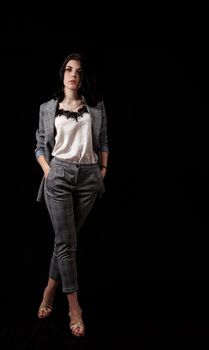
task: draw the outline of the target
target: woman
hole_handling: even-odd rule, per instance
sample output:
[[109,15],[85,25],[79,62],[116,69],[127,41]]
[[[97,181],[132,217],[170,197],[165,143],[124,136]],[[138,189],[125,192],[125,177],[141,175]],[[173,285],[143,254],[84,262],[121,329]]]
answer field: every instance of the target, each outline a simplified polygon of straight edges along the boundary
[[93,206],[98,195],[102,194],[105,190],[103,181],[106,174],[109,150],[108,149],[106,115],[103,101],[95,94],[93,81],[88,74],[86,61],[82,55],[75,53],[66,57],[59,71],[59,88],[53,99],[41,104],[39,115],[39,126],[36,132],[36,142],[35,156],[43,171],[44,175],[38,191],[37,201],[45,201],[54,231],[54,249],[51,258],[48,281],[43,294],[43,298],[38,311],[38,318],[46,318],[51,314],[54,297],[57,285],[61,282],[63,292],[67,297],[69,305],[70,328],[73,336],[82,336],[86,333],[82,317],[82,310],[79,303],[76,259],[77,243],[77,236],[80,229]]

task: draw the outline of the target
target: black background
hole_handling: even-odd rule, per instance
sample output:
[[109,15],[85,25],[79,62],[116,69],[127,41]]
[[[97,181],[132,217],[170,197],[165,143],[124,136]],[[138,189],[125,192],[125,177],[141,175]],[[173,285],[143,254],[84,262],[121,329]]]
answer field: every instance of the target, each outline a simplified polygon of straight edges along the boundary
[[25,299],[31,301],[35,311],[39,303],[46,280],[53,241],[51,226],[45,207],[35,201],[42,174],[34,156],[35,134],[38,123],[39,104],[50,98],[54,91],[58,70],[64,58],[71,52],[78,51],[86,54],[94,69],[106,103],[110,152],[108,173],[105,179],[106,192],[103,198],[98,200],[81,233],[78,256],[81,296],[85,300],[99,300],[101,311],[105,314],[108,307],[123,316],[135,319],[139,314],[141,318],[207,320],[208,304],[208,98],[208,60],[206,28],[203,8],[200,16],[194,9],[190,16],[171,17],[172,10],[168,11],[163,21],[157,15],[142,22],[143,14],[132,18],[129,27],[124,17],[114,16],[110,26],[109,17],[95,22],[87,16],[75,22],[66,20],[71,13],[56,17],[38,16],[8,16],[5,21],[1,43],[2,105],[1,125],[2,205],[2,252],[1,256],[2,304],[9,308],[11,299],[16,298],[21,306]]

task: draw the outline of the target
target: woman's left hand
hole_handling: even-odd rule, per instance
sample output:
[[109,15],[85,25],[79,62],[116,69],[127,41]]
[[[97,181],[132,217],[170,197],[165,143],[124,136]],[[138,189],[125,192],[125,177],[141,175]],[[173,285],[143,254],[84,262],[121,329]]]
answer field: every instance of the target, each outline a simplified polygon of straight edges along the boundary
[[103,178],[105,177],[107,170],[106,168],[103,168],[100,170]]

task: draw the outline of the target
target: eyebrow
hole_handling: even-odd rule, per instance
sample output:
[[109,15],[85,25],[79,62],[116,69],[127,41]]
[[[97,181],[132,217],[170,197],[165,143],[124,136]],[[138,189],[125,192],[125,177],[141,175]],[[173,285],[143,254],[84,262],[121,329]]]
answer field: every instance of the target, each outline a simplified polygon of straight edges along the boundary
[[[66,68],[72,68],[72,66],[68,65],[66,65]],[[77,70],[82,69],[82,67],[78,67]]]

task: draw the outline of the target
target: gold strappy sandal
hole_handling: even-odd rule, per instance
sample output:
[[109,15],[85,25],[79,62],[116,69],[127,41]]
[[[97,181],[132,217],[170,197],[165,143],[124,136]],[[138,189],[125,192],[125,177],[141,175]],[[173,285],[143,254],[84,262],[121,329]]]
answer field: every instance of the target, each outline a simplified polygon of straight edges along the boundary
[[80,337],[84,336],[85,332],[85,327],[81,316],[79,317],[73,317],[69,311],[70,323],[70,328],[72,335],[77,336],[75,337]]
[[38,311],[38,317],[41,318],[45,318],[50,316],[52,312],[53,308],[51,304],[43,303],[41,303],[41,304]]

